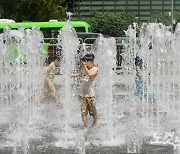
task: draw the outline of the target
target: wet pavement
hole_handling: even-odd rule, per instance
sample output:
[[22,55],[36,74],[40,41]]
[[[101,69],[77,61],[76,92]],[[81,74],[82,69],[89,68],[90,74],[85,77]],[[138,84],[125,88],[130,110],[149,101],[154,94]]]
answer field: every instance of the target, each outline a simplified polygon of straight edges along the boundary
[[[36,145],[38,145],[37,142],[33,142],[33,140],[29,147],[23,148],[25,147],[17,147],[15,148],[11,147],[7,147],[0,150],[0,153],[3,154],[14,154],[12,153],[21,154],[27,153],[32,154],[127,154],[127,149],[125,146],[117,147],[112,146],[110,147],[88,147],[83,150],[85,151],[81,151],[77,149],[73,149],[69,148],[65,149],[65,148],[49,146],[50,147],[41,147]],[[172,146],[155,145],[143,144],[141,149],[139,153],[137,154],[174,154],[174,151]]]
[[[75,154],[126,154],[128,150],[125,136],[133,136],[138,140],[132,143],[138,144],[141,142],[139,147],[136,151],[130,153],[149,154],[179,154],[172,144],[166,144],[162,143],[158,144],[150,144],[150,141],[154,132],[149,133],[149,125],[144,126],[146,119],[138,118],[138,126],[134,127],[132,124],[128,127],[127,122],[132,123],[130,120],[137,120],[137,117],[125,111],[125,107],[123,103],[118,100],[129,100],[127,93],[125,93],[126,87],[119,80],[120,80],[117,75],[118,88],[117,93],[114,92],[113,102],[117,104],[113,107],[112,125],[113,127],[109,129],[107,119],[103,119],[105,115],[101,108],[100,104],[96,104],[99,111],[99,120],[97,128],[86,134],[83,133],[83,127],[81,119],[79,101],[77,97],[74,98],[74,104],[72,104],[68,114],[73,116],[66,117],[66,112],[64,104],[55,104],[51,99],[40,105],[37,110],[33,111],[33,115],[26,115],[21,107],[16,106],[16,108],[6,108],[6,110],[1,110],[0,117],[0,154]],[[178,130],[179,127],[177,121],[174,122],[170,121],[166,115],[159,115],[159,126],[163,127],[162,132],[169,131],[173,129]],[[59,81],[58,78],[61,76],[56,76],[55,81],[57,86]],[[127,128],[132,128],[132,130],[127,130]],[[110,143],[111,138],[114,142]],[[69,123],[64,119],[68,118],[68,122]],[[88,122],[92,122],[91,118]],[[120,95],[119,92],[123,92]],[[144,134],[141,133],[141,129],[142,131]],[[153,121],[153,123],[158,121]]]

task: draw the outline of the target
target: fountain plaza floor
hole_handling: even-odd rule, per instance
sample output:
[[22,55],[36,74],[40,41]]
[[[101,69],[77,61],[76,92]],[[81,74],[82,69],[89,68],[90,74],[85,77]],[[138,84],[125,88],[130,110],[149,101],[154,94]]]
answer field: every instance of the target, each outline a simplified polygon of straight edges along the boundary
[[[108,143],[103,144],[101,139],[105,132],[102,121],[100,119],[96,129],[91,130],[86,134],[83,133],[82,129],[83,127],[80,114],[80,110],[74,111],[78,109],[72,107],[74,114],[70,122],[70,127],[68,131],[64,130],[64,123],[62,119],[64,119],[63,110],[63,106],[60,104],[56,104],[52,103],[50,97],[42,104],[41,104],[35,112],[33,117],[27,125],[26,120],[18,119],[21,114],[16,112],[12,109],[8,111],[9,110],[1,110],[0,117],[0,154],[23,154],[27,153],[32,154],[127,154],[127,146],[124,145],[124,135],[121,133],[126,131],[125,123],[129,115],[121,112],[114,126],[115,134],[118,139],[120,139],[120,142]],[[174,146],[170,144],[150,144],[149,142],[151,139],[147,133],[147,136],[143,138],[142,145],[138,153],[147,154],[174,154],[179,152],[175,149],[174,151]],[[125,83],[126,79],[119,75],[115,75],[115,83],[121,85],[122,91],[123,91],[123,83]],[[163,114],[160,122],[162,126],[166,123],[167,117]],[[62,76],[56,75],[54,82],[57,86],[60,84],[59,79]],[[179,129],[177,122],[173,129]],[[123,107],[122,104],[116,107],[118,108]],[[171,128],[167,128],[166,131],[171,131]],[[175,124],[172,121],[171,125]],[[125,93],[121,94],[125,96]]]

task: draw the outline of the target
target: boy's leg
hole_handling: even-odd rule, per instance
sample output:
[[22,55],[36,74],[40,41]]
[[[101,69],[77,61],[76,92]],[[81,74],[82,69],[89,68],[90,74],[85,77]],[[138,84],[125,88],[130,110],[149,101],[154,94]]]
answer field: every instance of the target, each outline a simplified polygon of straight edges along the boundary
[[88,132],[88,125],[87,112],[87,101],[85,97],[80,97],[81,107],[81,112],[82,118],[84,125],[84,131],[87,132]]
[[140,105],[138,105],[137,108],[136,115],[141,118],[142,118],[142,110]]
[[92,116],[94,120],[91,127],[94,128],[96,127],[97,121],[97,115],[94,115]]
[[48,85],[49,90],[51,95],[53,98],[56,103],[58,99],[57,95],[57,92],[54,85],[53,81],[51,79],[47,79]]
[[90,114],[93,118],[93,122],[91,127],[94,128],[96,127],[97,121],[97,112],[96,108],[94,104],[94,98],[90,98],[92,97],[88,98],[89,99],[88,102],[88,109]]
[[57,94],[57,92],[54,92],[51,94],[55,102],[57,103],[58,99]]
[[84,124],[84,131],[87,132],[88,132],[89,128],[88,127],[88,122],[87,115],[82,115],[82,119]]
[[39,99],[41,104],[42,102],[43,104],[45,97],[46,99],[46,94],[47,96],[45,89],[44,89],[42,93],[41,92]]
[[44,87],[41,93],[39,99],[41,104],[43,102],[46,97],[48,93],[48,87],[47,80],[45,80],[44,83]]

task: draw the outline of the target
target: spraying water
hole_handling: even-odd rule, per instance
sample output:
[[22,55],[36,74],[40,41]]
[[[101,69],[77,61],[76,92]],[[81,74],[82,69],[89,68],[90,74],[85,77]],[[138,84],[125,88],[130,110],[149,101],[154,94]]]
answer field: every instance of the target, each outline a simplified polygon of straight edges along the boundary
[[63,89],[60,93],[60,94],[62,97],[61,99],[63,104],[64,112],[65,120],[64,118],[65,125],[64,127],[65,135],[67,138],[72,136],[72,134],[70,132],[70,128],[69,126],[72,122],[71,114],[72,110],[72,103],[75,104],[74,101],[74,94],[72,84],[73,86],[73,81],[70,77],[70,76],[74,71],[76,62],[75,61],[76,56],[77,54],[79,43],[75,29],[72,26],[70,21],[68,20],[65,25],[60,31],[58,37],[58,45],[61,46],[62,53],[63,57],[61,64],[62,74],[63,74],[62,79],[63,77],[62,84],[61,83]]
[[[62,75],[58,76],[59,85],[59,104],[53,104],[50,100],[43,104],[39,104],[39,96],[43,83],[43,76],[39,75],[44,65],[45,53],[43,47],[43,36],[39,29],[35,27],[26,30],[21,26],[16,30],[11,30],[8,26],[0,36],[0,105],[1,115],[0,122],[3,141],[0,141],[1,150],[7,145],[13,148],[13,153],[18,153],[19,150],[26,154],[30,150],[34,150],[35,144],[39,145],[35,151],[46,149],[50,147],[63,149],[75,149],[79,153],[86,153],[86,148],[103,147],[120,147],[125,144],[127,153],[138,153],[143,143],[143,139],[152,136],[156,138],[158,133],[175,130],[170,135],[172,139],[165,142],[167,143],[172,142],[175,135],[180,135],[178,130],[180,114],[180,107],[179,103],[180,93],[179,77],[180,73],[179,66],[179,44],[180,26],[178,23],[175,33],[170,33],[168,27],[161,24],[144,24],[140,30],[139,42],[137,42],[137,24],[130,25],[126,33],[129,42],[125,45],[125,51],[123,54],[123,76],[117,76],[114,70],[116,66],[116,43],[114,38],[106,38],[100,36],[90,50],[87,50],[84,43],[80,49],[76,32],[72,27],[71,22],[67,21],[65,27],[61,29],[58,38],[58,46],[62,52],[61,69]],[[98,123],[97,128],[91,130],[86,134],[82,133],[82,124],[80,112],[80,106],[78,98],[79,84],[79,79],[76,83],[70,76],[74,71],[81,70],[77,66],[77,60],[85,54],[93,51],[95,55],[95,63],[98,67],[98,74],[96,100],[95,101],[98,113]],[[137,54],[143,59],[143,67],[142,75],[148,79],[143,85],[142,98],[140,101],[134,94],[136,72],[134,68],[135,58]],[[168,136],[166,132],[166,136],[161,141],[153,140],[148,144],[163,144]],[[141,118],[137,113],[137,107],[141,112]],[[162,121],[165,113],[166,121]],[[178,146],[174,146],[178,152]],[[177,136],[174,140],[178,141]],[[156,108],[156,114],[153,113]]]
[[[44,59],[44,51],[42,41],[43,43],[43,36],[39,29],[35,28],[31,30],[26,30],[25,31],[23,27],[19,27],[18,30],[12,30],[8,27],[6,27],[3,34],[1,34],[1,51],[2,51],[0,60],[1,66],[1,82],[0,86],[1,102],[1,115],[6,118],[1,118],[1,124],[5,127],[9,127],[8,134],[6,138],[5,143],[13,146],[23,146],[25,151],[28,146],[28,124],[31,120],[38,105],[39,101],[37,96],[39,95],[41,79],[39,76],[40,69],[42,69],[43,63],[40,59]],[[4,143],[0,146],[3,147]]]
[[[129,44],[125,44],[126,48],[124,55],[124,75],[129,76],[130,84],[129,83],[130,100],[135,106],[134,115],[138,114],[137,113],[137,109],[140,108],[142,118],[134,120],[134,126],[137,131],[137,124],[140,124],[142,128],[144,128],[143,134],[136,134],[136,137],[140,138],[145,135],[146,136],[151,135],[155,132],[159,133],[163,133],[168,130],[170,131],[176,128],[170,126],[175,119],[179,119],[179,80],[178,82],[179,74],[179,46],[177,42],[178,40],[177,36],[179,35],[179,27],[177,26],[175,33],[171,33],[168,27],[158,23],[151,23],[149,24],[143,24],[140,30],[140,36],[139,34],[140,41],[138,42],[136,26],[130,26],[126,32],[126,34],[129,40]],[[137,98],[134,92],[136,88],[134,83],[136,74],[135,67],[135,59],[137,55],[141,58],[143,62],[142,69],[142,95],[141,93],[142,99]],[[165,115],[168,121],[162,124],[162,120]],[[133,144],[137,144],[137,141],[133,140]],[[150,131],[148,132],[144,130]]]
[[99,74],[97,84],[97,94],[98,98],[97,102],[100,114],[101,114],[102,111],[102,116],[100,119],[105,121],[102,121],[102,122],[107,124],[107,131],[109,136],[108,138],[109,142],[112,142],[113,141],[115,136],[114,135],[115,132],[113,122],[114,124],[113,111],[113,97],[114,79],[113,81],[114,73],[116,73],[112,70],[115,68],[115,60],[116,52],[115,39],[113,38],[105,38],[101,35],[100,35],[98,40],[97,41],[97,49],[95,52],[96,57],[95,61],[98,65],[98,72]]

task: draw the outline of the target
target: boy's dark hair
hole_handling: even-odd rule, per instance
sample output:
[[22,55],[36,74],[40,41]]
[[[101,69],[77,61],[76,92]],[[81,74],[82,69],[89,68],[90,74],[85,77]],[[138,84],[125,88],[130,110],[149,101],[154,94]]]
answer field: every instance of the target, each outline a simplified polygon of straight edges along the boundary
[[60,57],[55,55],[54,57],[53,55],[53,61],[57,60],[60,61]]
[[141,58],[137,55],[136,54],[135,61],[135,66],[137,66],[141,68],[142,68],[143,61],[142,58]]
[[60,57],[58,56],[50,56],[46,58],[46,64],[48,65],[52,62],[56,60],[60,61]]
[[81,61],[94,61],[94,54],[86,54],[85,56],[81,58]]

